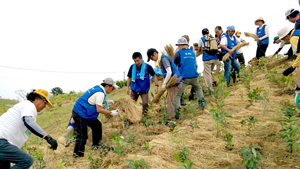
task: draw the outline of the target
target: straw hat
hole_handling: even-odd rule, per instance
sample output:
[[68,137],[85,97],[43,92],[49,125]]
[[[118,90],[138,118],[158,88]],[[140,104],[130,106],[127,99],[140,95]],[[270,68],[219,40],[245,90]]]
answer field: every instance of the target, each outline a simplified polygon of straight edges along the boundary
[[255,20],[255,25],[258,25],[256,24],[257,22],[258,21],[262,21],[264,25],[265,22],[263,18],[261,17],[259,17],[259,18]]
[[280,40],[283,38],[287,35],[288,35],[288,33],[294,28],[284,27],[280,30],[279,30],[277,34],[278,34]]

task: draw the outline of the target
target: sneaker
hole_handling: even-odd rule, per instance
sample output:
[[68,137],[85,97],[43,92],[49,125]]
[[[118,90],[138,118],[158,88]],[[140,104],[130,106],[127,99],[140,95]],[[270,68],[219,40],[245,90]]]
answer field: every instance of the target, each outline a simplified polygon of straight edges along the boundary
[[232,85],[229,84],[231,83],[227,83],[227,87],[231,87]]

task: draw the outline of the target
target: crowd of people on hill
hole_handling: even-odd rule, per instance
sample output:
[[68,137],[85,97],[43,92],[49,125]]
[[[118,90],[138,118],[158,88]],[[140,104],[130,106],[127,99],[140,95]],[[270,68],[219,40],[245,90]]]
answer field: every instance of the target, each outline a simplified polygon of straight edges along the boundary
[[[224,32],[221,26],[215,26],[215,36],[212,36],[207,28],[202,29],[202,36],[199,40],[197,51],[193,47],[189,45],[189,35],[184,35],[179,38],[176,44],[177,48],[173,59],[153,48],[147,49],[147,62],[154,61],[160,72],[158,72],[150,65],[145,62],[140,52],[134,52],[132,56],[134,63],[129,67],[126,93],[136,102],[140,95],[142,102],[142,110],[143,116],[147,116],[150,85],[150,76],[152,76],[155,84],[155,95],[158,91],[158,86],[157,74],[161,74],[165,77],[162,83],[161,90],[166,90],[167,94],[164,101],[167,117],[166,126],[175,121],[181,118],[181,114],[182,96],[185,89],[188,85],[192,86],[192,93],[196,93],[197,101],[199,108],[204,109],[206,105],[204,97],[214,92],[212,73],[216,65],[219,72],[222,59],[224,66],[224,77],[229,88],[231,76],[234,84],[238,79],[241,66],[245,66],[245,60],[242,49],[232,50],[240,43],[246,43],[241,37],[241,32],[236,30],[234,26],[230,24]],[[34,160],[30,155],[20,149],[24,144],[32,133],[39,137],[44,139],[51,145],[50,148],[56,150],[58,145],[56,141],[39,126],[36,122],[37,113],[43,110],[46,106],[53,107],[48,98],[48,91],[41,89],[36,89],[26,95],[27,100],[16,104],[0,117],[0,164],[1,168],[11,168],[11,163],[15,164],[12,168],[30,168]],[[74,158],[83,157],[88,136],[88,126],[92,131],[92,147],[97,149],[102,138],[102,124],[98,119],[99,113],[114,116],[119,115],[117,110],[109,110],[109,103],[114,103],[113,100],[108,100],[106,95],[111,93],[115,89],[119,88],[116,83],[112,78],[105,78],[102,83],[91,88],[84,93],[76,102],[73,109],[65,135],[67,137],[72,133],[76,133],[76,140],[74,150]],[[278,36],[274,37],[274,44],[280,44],[279,49],[274,54],[278,54],[285,44],[291,44],[291,47],[287,54],[290,59],[296,54],[296,61],[282,73],[288,77],[298,66],[298,71],[297,84],[295,88],[296,94],[295,102],[297,107],[300,109],[300,70],[299,64],[300,60],[300,45],[299,41],[300,31],[300,16],[299,11],[292,8],[285,12],[286,19],[295,24],[294,28],[284,27],[278,31]],[[258,26],[255,32],[257,44],[256,57],[258,60],[264,57],[269,44],[269,26],[265,24],[264,18],[260,17],[253,22]],[[201,52],[204,68],[203,75],[208,92],[204,94],[198,80],[197,63],[195,52]],[[178,81],[175,85],[167,87],[168,82],[173,76],[177,77]],[[223,57],[229,53],[230,57],[223,61]],[[66,146],[70,145],[70,140],[66,139]]]

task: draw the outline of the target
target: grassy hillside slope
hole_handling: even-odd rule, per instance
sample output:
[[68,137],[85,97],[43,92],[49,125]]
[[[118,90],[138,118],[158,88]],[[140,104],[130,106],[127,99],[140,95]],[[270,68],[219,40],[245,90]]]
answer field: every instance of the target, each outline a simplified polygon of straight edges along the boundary
[[[258,164],[259,168],[296,168],[299,163],[298,149],[296,145],[293,153],[289,152],[289,148],[283,143],[286,141],[278,136],[282,131],[281,124],[285,123],[283,112],[291,111],[295,109],[294,98],[292,87],[295,83],[296,75],[296,71],[289,77],[282,77],[281,72],[292,63],[290,61],[269,71],[264,66],[268,61],[264,60],[261,66],[248,67],[241,71],[240,81],[229,88],[222,88],[219,80],[219,86],[214,94],[206,97],[207,105],[203,111],[198,109],[197,101],[187,102],[187,106],[182,106],[182,119],[177,121],[177,125],[173,131],[163,125],[150,125],[147,130],[142,123],[130,125],[129,129],[123,128],[113,128],[110,122],[106,122],[100,115],[99,119],[103,122],[103,143],[117,148],[117,144],[112,142],[109,135],[119,130],[121,136],[123,133],[126,140],[134,138],[134,144],[130,145],[124,145],[123,150],[127,150],[119,159],[117,154],[110,151],[100,159],[100,150],[91,151],[91,131],[87,143],[85,157],[77,159],[72,159],[73,146],[68,147],[64,147],[64,132],[68,123],[76,97],[66,99],[62,97],[56,100],[53,97],[54,108],[46,108],[42,113],[38,115],[37,121],[45,131],[58,140],[59,146],[55,152],[47,148],[48,144],[35,136],[31,136],[25,148],[38,158],[43,156],[43,160],[35,160],[38,162],[46,161],[45,168],[92,168],[97,165],[100,168],[107,168],[111,167],[117,169],[132,168],[128,166],[127,159],[136,160],[144,159],[147,164],[152,168],[171,169],[176,168],[183,164],[176,161],[174,157],[174,152],[180,154],[181,150],[187,150],[181,156],[188,155],[188,158],[193,164],[192,168],[215,169],[225,168],[240,169],[245,168],[245,164],[242,164],[243,157],[240,154],[241,150],[248,144],[256,144],[261,147],[256,149],[261,153],[262,157]],[[151,117],[148,122],[156,122],[160,119],[163,120],[162,113],[164,110],[162,99],[158,105],[150,104],[150,112]],[[227,118],[221,123],[216,123],[215,118],[211,115],[212,109],[217,110],[223,110],[231,115],[234,118]],[[127,97],[125,88],[121,88],[108,95],[108,100],[117,100],[123,97]],[[227,133],[231,133],[233,136],[230,149],[225,148],[226,144],[223,137]],[[248,125],[249,115],[253,115],[257,121],[248,131]],[[142,150],[145,146],[144,142],[148,142],[150,148],[155,146],[152,151]],[[223,108],[217,105],[216,100],[220,103],[226,94],[229,94],[224,100]],[[139,135],[135,138],[133,134],[127,138],[128,130]],[[297,136],[292,138],[298,140],[299,133],[292,133]],[[203,78],[198,79],[204,87]],[[152,83],[151,88],[151,92],[153,92],[154,86]],[[245,120],[245,125],[241,125],[242,120]],[[33,151],[31,147],[35,147],[38,149]],[[250,90],[247,89],[250,83]],[[188,87],[186,94],[190,89]]]

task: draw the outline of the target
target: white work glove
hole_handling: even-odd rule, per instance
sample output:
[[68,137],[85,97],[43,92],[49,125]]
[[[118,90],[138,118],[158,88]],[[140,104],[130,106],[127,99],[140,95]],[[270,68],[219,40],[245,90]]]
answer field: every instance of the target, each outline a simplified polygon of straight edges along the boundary
[[114,101],[112,100],[107,100],[107,103],[110,104],[110,103],[114,104]]
[[112,111],[111,115],[113,116],[117,116],[118,114],[117,110],[112,110],[111,113]]
[[162,85],[162,90],[165,90],[166,89],[166,85],[165,81]]

